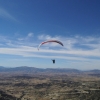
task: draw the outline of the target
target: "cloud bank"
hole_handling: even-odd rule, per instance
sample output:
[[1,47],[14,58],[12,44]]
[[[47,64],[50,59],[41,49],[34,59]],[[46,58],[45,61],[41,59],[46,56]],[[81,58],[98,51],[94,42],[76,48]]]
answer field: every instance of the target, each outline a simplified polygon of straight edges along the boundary
[[[37,38],[37,42],[34,38],[33,40],[34,36],[33,38],[33,33],[28,33],[26,37],[19,38],[13,39],[8,37],[0,36],[0,43],[1,41],[0,46],[1,44],[0,49],[0,53],[7,54],[18,55],[33,57],[44,57],[44,56],[48,58],[49,57],[51,57],[47,55],[50,54],[51,56],[55,55],[55,59],[57,56],[57,58],[66,59],[68,57],[72,58],[75,57],[80,60],[80,58],[88,59],[86,58],[90,59],[89,60],[94,58],[95,59],[99,59],[100,57],[100,38],[94,37],[82,37],[78,36],[72,37],[65,37],[57,36],[53,37],[48,35],[39,35]],[[62,41],[62,42],[64,45],[64,47],[63,47],[56,43],[49,43],[40,47],[40,49],[38,52],[37,48],[40,42],[41,43],[43,41],[47,40],[51,40],[52,39]]]

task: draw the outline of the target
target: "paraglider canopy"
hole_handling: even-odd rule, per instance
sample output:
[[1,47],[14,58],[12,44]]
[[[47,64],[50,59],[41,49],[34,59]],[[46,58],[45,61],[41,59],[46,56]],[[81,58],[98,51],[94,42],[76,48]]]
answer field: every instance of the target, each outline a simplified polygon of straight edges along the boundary
[[38,51],[39,50],[40,46],[46,43],[53,42],[57,43],[63,46],[63,43],[57,40],[47,40],[49,41],[45,41],[41,43],[38,47]]

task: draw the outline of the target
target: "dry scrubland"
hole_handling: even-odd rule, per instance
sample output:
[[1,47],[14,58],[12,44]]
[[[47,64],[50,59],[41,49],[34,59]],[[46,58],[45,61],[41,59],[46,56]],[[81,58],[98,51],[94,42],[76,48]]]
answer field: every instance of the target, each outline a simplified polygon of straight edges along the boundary
[[95,76],[86,74],[70,74],[62,73],[64,74],[59,73],[59,74],[54,73],[36,74],[30,74],[12,73],[0,73],[0,100],[100,100],[100,78],[99,76]]

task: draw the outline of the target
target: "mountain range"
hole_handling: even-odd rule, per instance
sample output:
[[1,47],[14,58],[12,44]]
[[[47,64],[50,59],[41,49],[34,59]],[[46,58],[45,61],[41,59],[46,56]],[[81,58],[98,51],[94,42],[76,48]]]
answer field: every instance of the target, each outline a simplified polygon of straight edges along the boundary
[[10,68],[6,67],[0,66],[0,72],[25,72],[32,73],[30,72],[34,73],[38,73],[42,72],[46,73],[44,72],[48,73],[46,72],[51,73],[91,73],[100,74],[100,70],[98,69],[90,70],[84,71],[76,69],[62,68],[44,68],[46,69],[41,68],[31,67],[26,66],[16,67],[12,67],[14,68],[8,67]]

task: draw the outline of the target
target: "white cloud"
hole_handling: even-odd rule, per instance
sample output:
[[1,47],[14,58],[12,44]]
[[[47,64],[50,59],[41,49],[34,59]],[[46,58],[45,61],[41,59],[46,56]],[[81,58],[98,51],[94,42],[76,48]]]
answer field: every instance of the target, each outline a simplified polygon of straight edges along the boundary
[[39,35],[38,38],[40,40],[52,40],[50,39],[55,40],[59,40],[60,38],[60,36],[52,37],[49,35],[41,34],[43,35]]
[[[27,34],[26,38],[21,37],[23,38],[21,40],[13,39],[2,36],[0,36],[1,39],[0,40],[1,41],[0,54],[18,55],[25,57],[32,57],[49,58],[54,58],[74,60],[89,61],[98,60],[100,57],[100,47],[99,36],[98,38],[90,37],[64,37],[58,36],[52,37],[49,35],[42,35],[38,36],[38,40],[37,38],[38,43],[32,39],[32,41],[28,41],[27,42],[27,37],[30,40],[30,39],[33,35],[33,33],[28,33],[30,34]],[[41,43],[41,39],[43,41],[48,39],[52,39],[61,40],[59,41],[63,42],[64,46],[65,47],[63,47],[59,45],[59,46],[55,43],[47,45],[46,44],[44,48],[43,45],[38,52],[37,48],[40,40]],[[85,51],[83,46],[82,48],[83,45],[87,46],[85,48],[90,47],[94,47],[90,49],[85,49]],[[76,47],[78,46],[76,44],[80,45],[80,47]],[[96,42],[93,42],[94,41]],[[48,48],[49,47],[51,48]],[[60,49],[57,49],[58,48]]]
[[[60,41],[64,44],[64,48],[66,48],[68,50],[73,50],[77,49],[78,50],[87,49],[88,51],[89,47],[91,49],[96,49],[96,47],[99,48],[100,43],[99,39],[100,41],[100,37],[85,37],[79,36],[69,37],[65,37],[57,36],[53,37],[49,35],[46,35],[42,34],[44,35],[39,35],[38,38],[40,41],[53,40],[59,40]],[[58,46],[58,45],[53,43],[53,44],[50,45],[52,46]]]
[[32,39],[33,39],[33,33],[31,32],[26,35],[28,36],[18,38],[17,40],[20,41],[26,41]]
[[33,33],[31,32],[29,33],[28,33],[27,37],[33,37]]
[[16,21],[17,21],[12,15],[5,10],[1,8],[0,9],[0,17],[3,18],[10,19]]
[[[37,53],[37,48],[33,47],[21,46],[23,47],[13,48],[0,48],[0,54],[4,54],[15,55],[19,55],[25,57],[33,57],[46,58],[54,58],[63,59],[72,60],[85,61],[89,61],[89,59],[87,58],[82,57],[78,56],[74,57],[76,56],[68,56],[64,55],[59,55],[59,53],[61,54],[61,52],[56,52],[57,51],[53,52],[48,52],[52,54],[51,55],[41,54],[42,53],[38,51]],[[45,50],[44,53],[46,53]],[[55,55],[56,56],[53,55],[54,53]],[[58,53],[57,55],[55,54]]]

